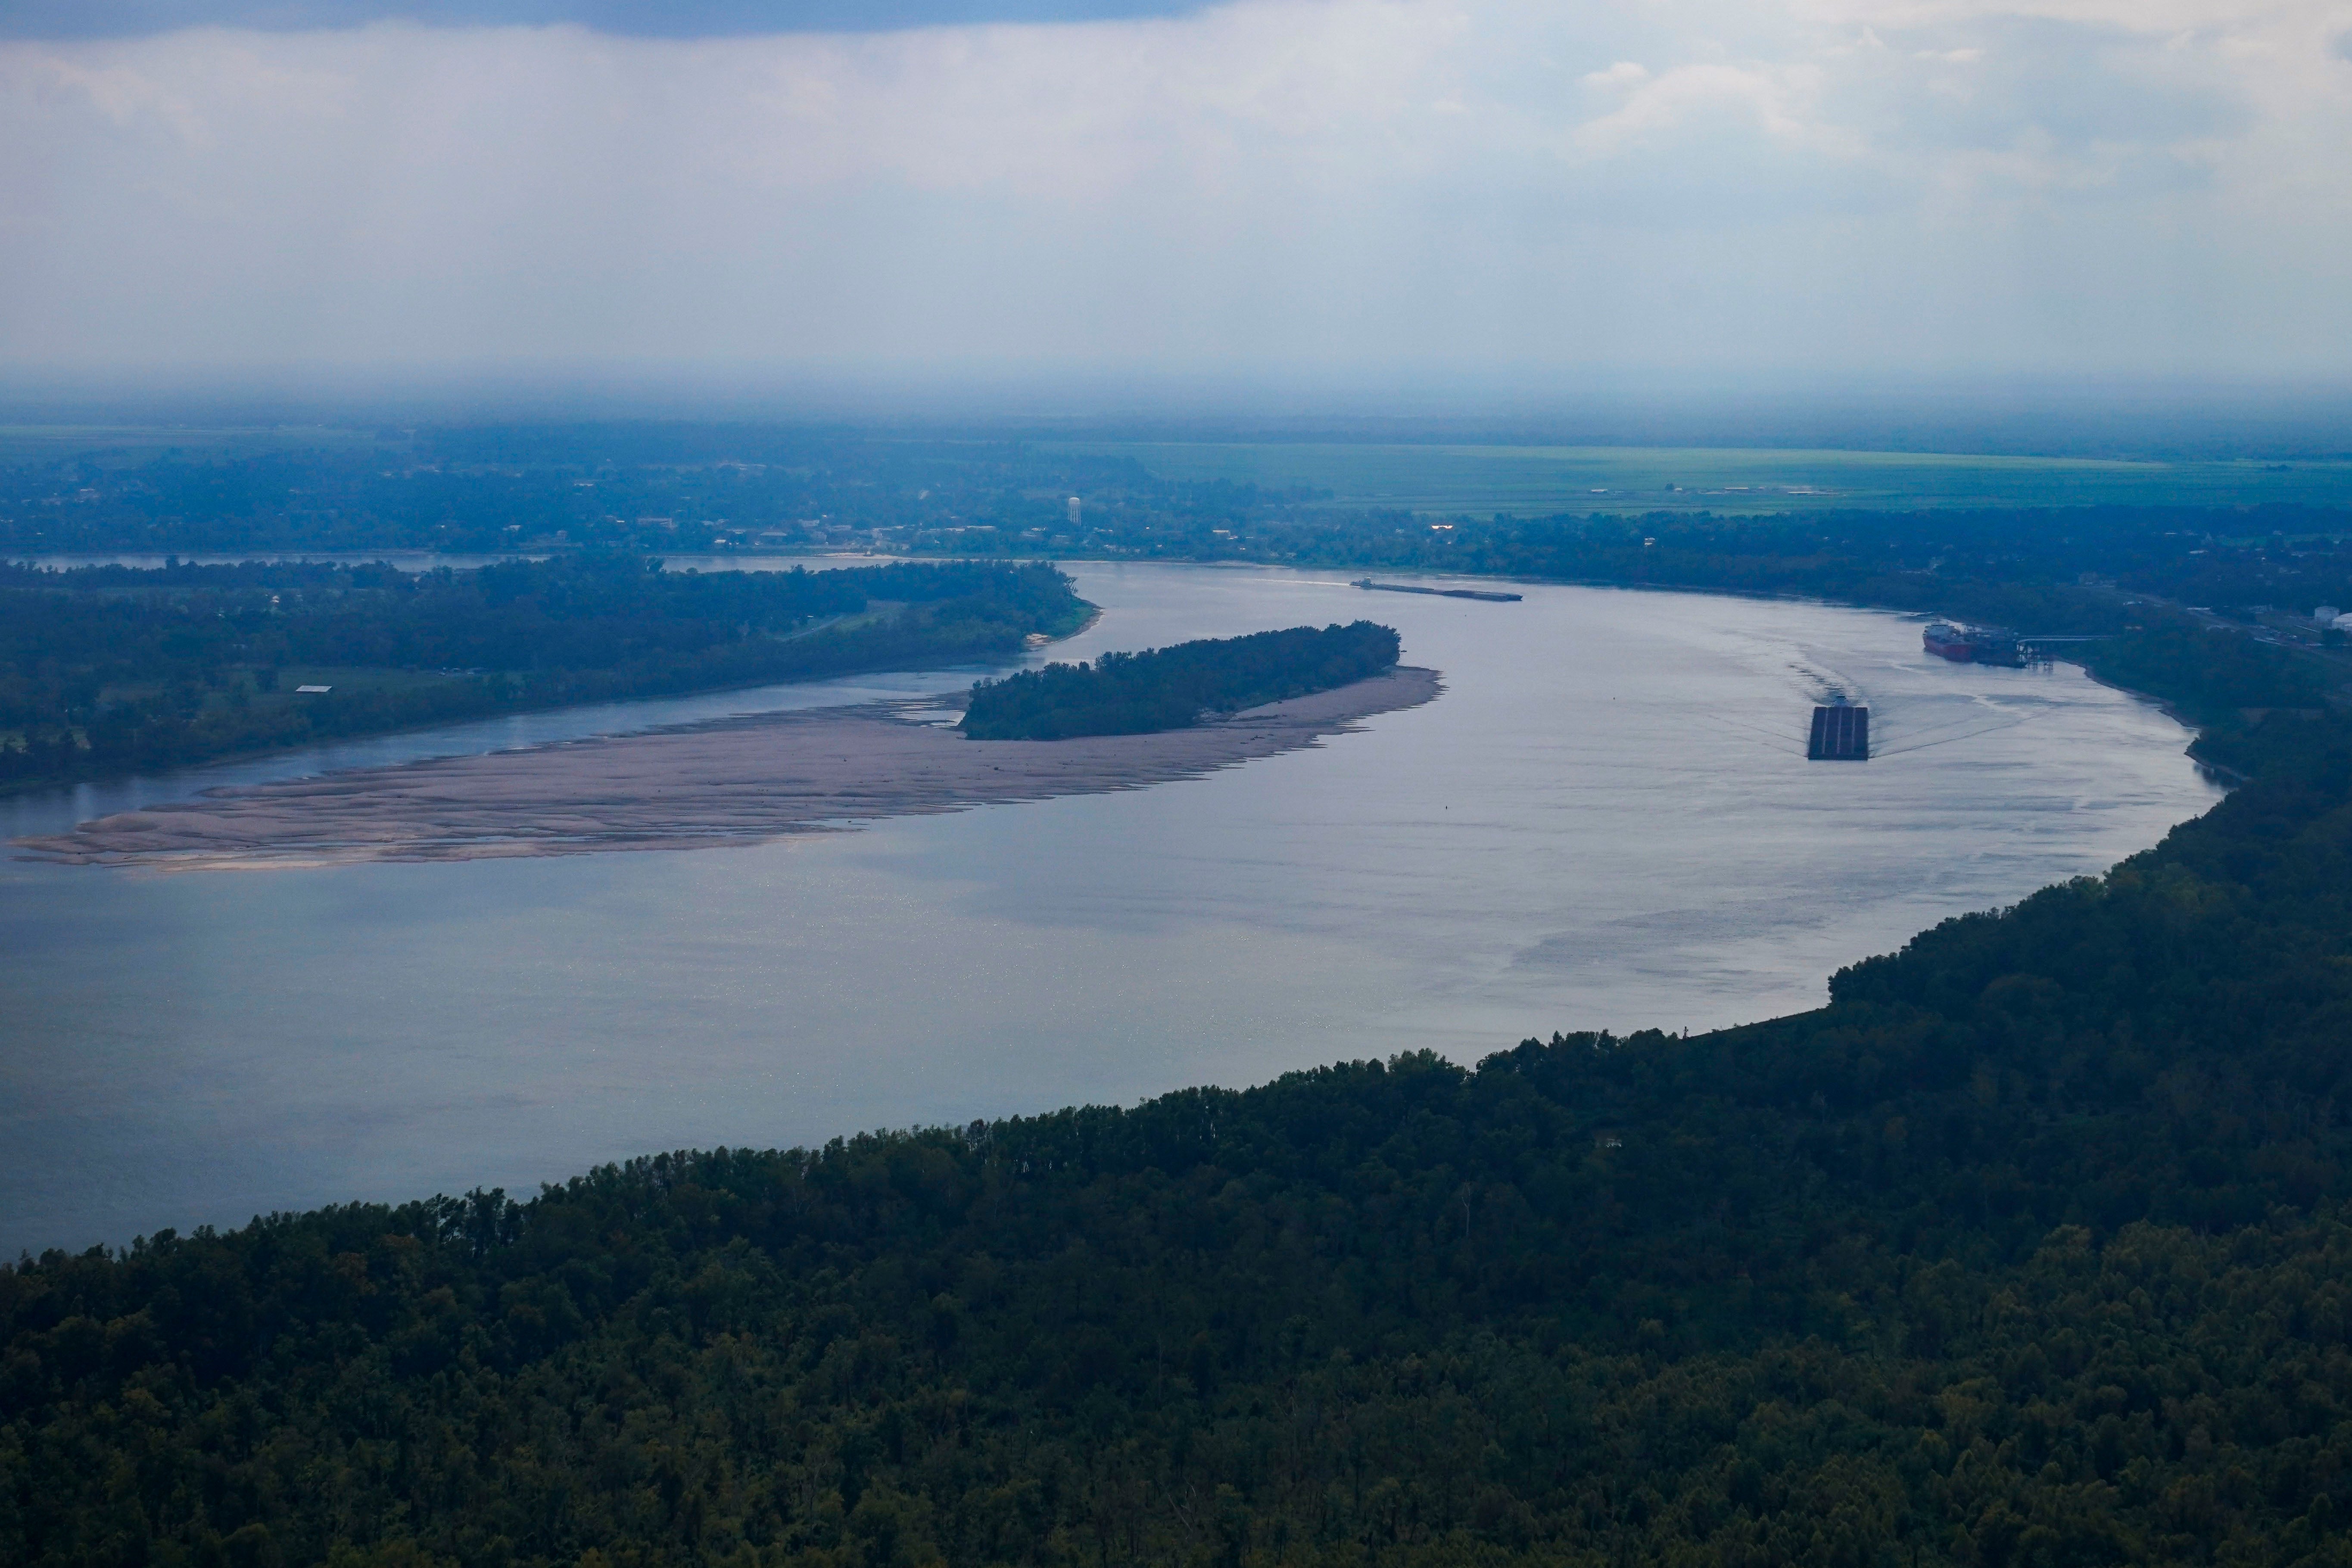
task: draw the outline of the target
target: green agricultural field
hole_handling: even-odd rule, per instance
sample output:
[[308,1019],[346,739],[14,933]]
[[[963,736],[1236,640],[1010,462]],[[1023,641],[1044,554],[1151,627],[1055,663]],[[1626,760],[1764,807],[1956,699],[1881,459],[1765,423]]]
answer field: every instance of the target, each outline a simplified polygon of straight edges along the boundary
[[147,462],[173,452],[212,458],[284,451],[347,450],[404,445],[403,441],[386,441],[372,431],[324,426],[257,426],[216,427],[111,425],[0,425],[0,467],[79,459],[110,468]]
[[1828,507],[1885,509],[2107,504],[2236,505],[2280,502],[2352,505],[2352,461],[2236,461],[2168,462],[1822,450],[1396,445],[1339,443],[1044,443],[1044,450],[1133,458],[1162,478],[1183,480],[1231,479],[1280,489],[1304,486],[1330,491],[1333,508],[1381,507],[1442,514],[1541,516],[1568,511],[1644,512],[1663,510],[1754,512],[1814,510]]

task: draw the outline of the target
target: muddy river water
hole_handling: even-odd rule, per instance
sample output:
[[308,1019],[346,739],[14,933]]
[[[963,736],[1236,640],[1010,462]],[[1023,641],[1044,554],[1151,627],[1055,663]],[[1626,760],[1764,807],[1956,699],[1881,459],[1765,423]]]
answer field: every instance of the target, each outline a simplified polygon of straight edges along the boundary
[[[1916,620],[1824,605],[1536,585],[1510,605],[1356,591],[1340,573],[1081,563],[1069,568],[1105,616],[1053,658],[1369,616],[1400,628],[1408,661],[1442,671],[1444,694],[1308,747],[1152,787],[880,821],[863,830],[691,851],[182,874],[0,861],[0,1248],[73,1247],[334,1201],[532,1185],[613,1159],[682,1146],[793,1144],[862,1129],[1120,1101],[1202,1081],[1241,1086],[1314,1063],[1430,1047],[1464,1061],[1557,1028],[1704,1028],[1817,1005],[1831,971],[1952,914],[2000,905],[2148,846],[2216,799],[2172,720],[2072,668],[1990,670],[1926,658]],[[969,683],[966,668],[536,715],[0,805],[0,831],[23,836],[208,786],[789,708],[919,695]],[[1874,760],[1808,763],[1802,743],[1811,704],[1835,692],[1872,705]]]

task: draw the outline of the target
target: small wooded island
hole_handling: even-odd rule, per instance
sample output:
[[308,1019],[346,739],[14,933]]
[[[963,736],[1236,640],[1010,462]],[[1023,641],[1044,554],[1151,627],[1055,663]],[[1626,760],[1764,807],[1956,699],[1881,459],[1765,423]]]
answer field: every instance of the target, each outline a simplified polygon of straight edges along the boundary
[[1190,727],[1208,714],[1229,713],[1342,687],[1383,673],[1399,664],[1402,644],[1395,629],[1360,619],[1347,626],[1302,626],[1219,639],[1200,639],[1137,653],[1108,652],[1091,663],[1057,663],[975,685],[961,728],[974,740],[1058,740],[1088,735],[1141,734]]

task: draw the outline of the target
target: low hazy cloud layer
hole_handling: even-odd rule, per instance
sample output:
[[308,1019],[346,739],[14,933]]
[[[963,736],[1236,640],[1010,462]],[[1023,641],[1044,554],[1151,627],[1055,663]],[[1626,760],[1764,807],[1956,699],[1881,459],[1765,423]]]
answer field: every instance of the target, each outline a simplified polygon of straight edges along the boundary
[[1528,378],[1645,368],[1704,374],[2015,372],[2342,375],[2352,335],[2352,4],[2285,0],[1641,0],[1586,6],[1511,0],[1251,0],[1180,16],[664,40],[562,26],[185,31],[124,39],[0,41],[0,358],[13,368],[705,364],[726,368],[1130,369],[1164,374],[1440,372]]
[[917,26],[997,22],[1069,21],[1178,14],[1197,9],[1201,0],[0,0],[0,37],[72,38],[130,37],[203,26],[288,31],[351,26],[391,20],[442,26],[540,26],[572,24],[622,35],[671,37],[740,36],[810,30],[878,31]]

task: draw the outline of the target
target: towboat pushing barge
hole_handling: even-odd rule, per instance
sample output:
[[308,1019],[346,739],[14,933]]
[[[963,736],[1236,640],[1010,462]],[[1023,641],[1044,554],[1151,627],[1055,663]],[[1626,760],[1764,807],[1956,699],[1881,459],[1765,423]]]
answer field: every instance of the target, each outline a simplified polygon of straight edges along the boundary
[[2017,635],[2003,628],[1963,626],[1938,620],[1927,626],[1922,638],[1925,651],[1954,662],[1967,662],[2015,668],[2025,662]]
[[1493,602],[1520,602],[1523,596],[1514,593],[1465,589],[1444,589],[1409,584],[1382,583],[1369,578],[1354,581],[1350,585],[1362,590],[1392,592]]
[[1832,704],[1813,708],[1807,755],[1812,761],[1868,761],[1870,757],[1869,721],[1871,712],[1867,707],[1850,705],[1841,700]]

